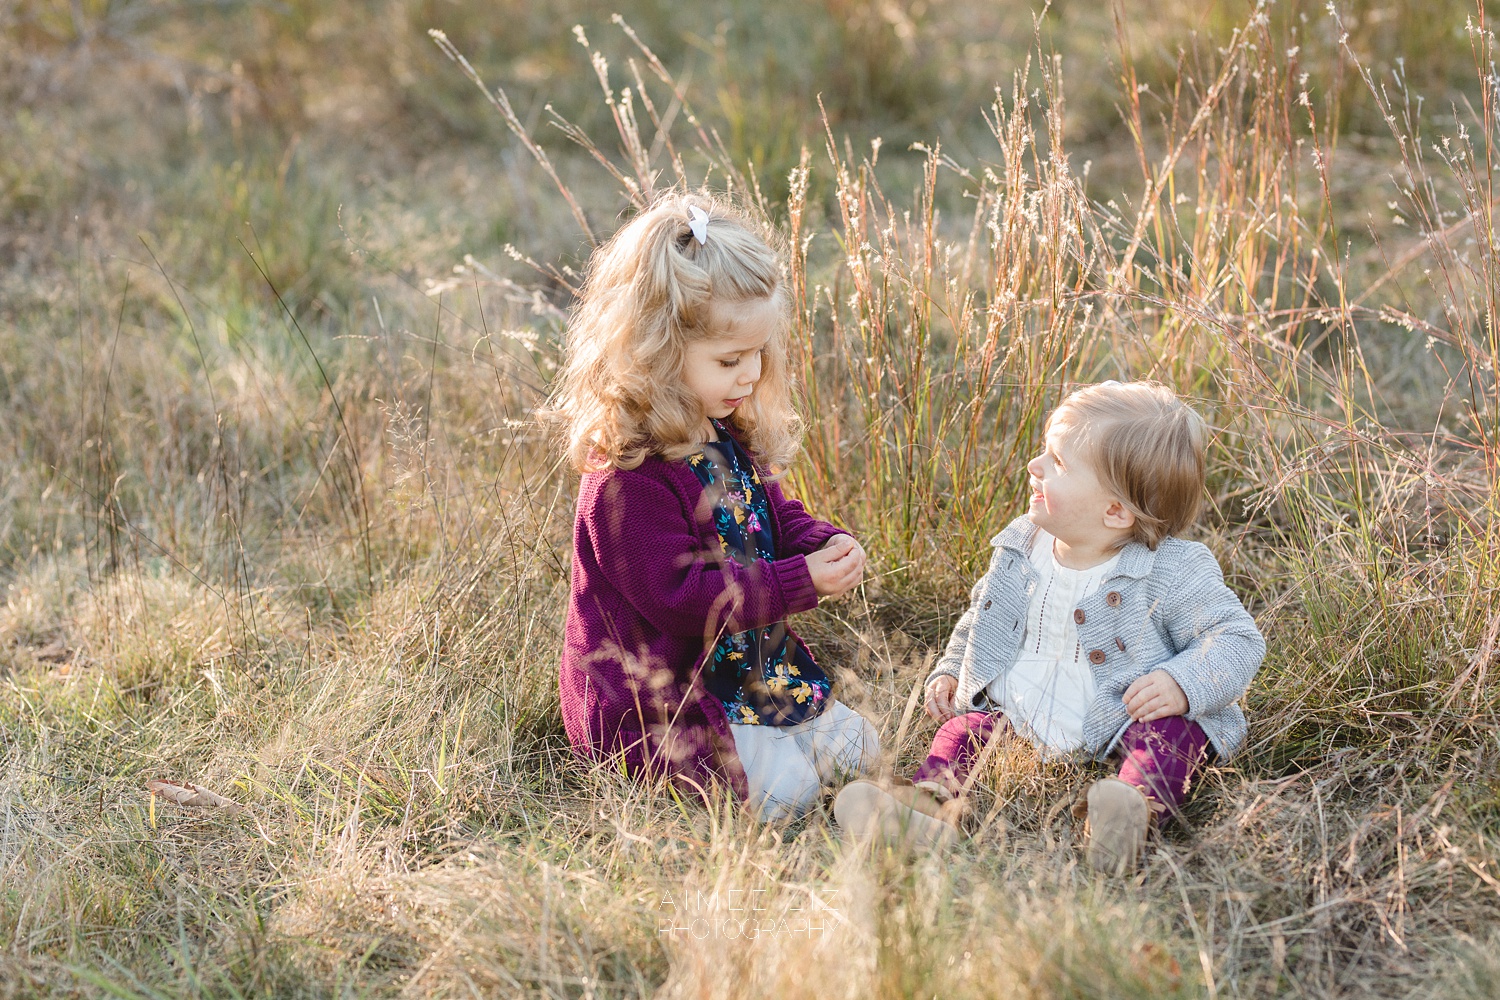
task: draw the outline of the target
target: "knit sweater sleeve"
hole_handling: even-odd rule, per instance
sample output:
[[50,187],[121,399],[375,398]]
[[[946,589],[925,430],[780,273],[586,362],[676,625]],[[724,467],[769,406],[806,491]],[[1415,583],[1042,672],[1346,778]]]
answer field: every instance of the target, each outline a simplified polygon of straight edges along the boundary
[[1178,575],[1159,597],[1158,614],[1177,654],[1158,666],[1175,680],[1190,702],[1186,716],[1189,720],[1224,708],[1243,696],[1261,663],[1267,646],[1250,614],[1223,581],[1222,571],[1214,555],[1203,544],[1186,543]]
[[846,530],[828,522],[813,517],[799,500],[786,497],[778,481],[766,481],[765,485],[768,498],[774,514],[777,532],[775,541],[778,554],[798,554],[805,555],[817,550],[836,534],[849,534]]
[[701,542],[686,501],[666,483],[648,474],[617,470],[603,475],[580,493],[578,515],[603,575],[651,626],[666,634],[705,637],[773,624],[794,613],[815,608],[818,599],[804,556],[793,555],[745,566]]
[[942,655],[924,682],[924,686],[930,684],[940,676],[950,676],[957,679],[961,671],[964,659],[967,654],[974,623],[978,613],[979,597],[983,589],[984,577],[981,577],[972,587],[970,593],[970,603],[957,622]]

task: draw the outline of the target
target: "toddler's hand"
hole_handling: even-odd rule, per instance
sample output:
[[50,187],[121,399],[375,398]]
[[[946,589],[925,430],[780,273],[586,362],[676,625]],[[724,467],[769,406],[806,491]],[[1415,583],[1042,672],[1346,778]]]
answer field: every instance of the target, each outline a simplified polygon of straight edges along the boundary
[[1123,697],[1124,704],[1132,719],[1137,722],[1147,722],[1161,718],[1184,715],[1188,711],[1189,705],[1187,697],[1175,680],[1165,670],[1157,669],[1135,680],[1126,690]]
[[925,710],[930,717],[940,722],[953,718],[956,714],[955,698],[958,679],[949,675],[940,675],[927,685],[926,692]]
[[866,559],[864,549],[848,534],[838,534],[829,539],[821,548],[806,557],[807,566],[817,594],[823,598],[837,598],[851,590],[861,582]]

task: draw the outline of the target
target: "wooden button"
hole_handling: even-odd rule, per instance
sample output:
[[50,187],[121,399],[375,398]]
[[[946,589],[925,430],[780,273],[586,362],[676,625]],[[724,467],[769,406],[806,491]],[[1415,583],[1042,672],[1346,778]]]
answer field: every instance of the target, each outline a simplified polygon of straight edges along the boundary
[[1104,663],[1106,658],[1105,653],[1101,650],[1096,649],[1089,652],[1089,660],[1092,664],[1097,665]]
[[1125,643],[1117,636],[1114,641],[1120,651],[1125,651],[1126,649]]
[[1117,591],[1109,591],[1106,596],[1106,603],[1111,607],[1117,607],[1121,604],[1123,599],[1121,594]]
[[1075,610],[1073,616],[1075,623],[1081,625],[1085,623],[1086,617],[1085,612],[1080,608]]

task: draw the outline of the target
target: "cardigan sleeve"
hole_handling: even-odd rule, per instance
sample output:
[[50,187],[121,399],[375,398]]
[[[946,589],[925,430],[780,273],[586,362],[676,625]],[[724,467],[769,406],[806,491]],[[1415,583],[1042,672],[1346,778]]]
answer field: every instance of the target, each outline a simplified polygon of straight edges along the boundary
[[1181,562],[1181,572],[1159,599],[1158,613],[1176,654],[1158,666],[1173,678],[1188,698],[1188,720],[1225,708],[1243,696],[1261,663],[1267,646],[1250,614],[1223,581],[1222,571],[1214,555],[1200,543],[1188,543]]
[[769,480],[762,476],[763,481],[774,516],[777,536],[775,540],[778,556],[795,554],[806,555],[817,550],[836,534],[850,534],[844,529],[811,516],[799,500],[786,497],[778,481]]
[[976,613],[972,606],[965,610],[956,624],[943,653],[924,681],[923,686],[924,690],[940,677],[945,675],[958,681],[964,658],[967,651],[969,639]]
[[981,576],[971,587],[969,604],[957,622],[942,655],[924,682],[924,688],[940,676],[951,676],[957,680],[968,652],[973,626],[978,614],[979,597],[983,591],[986,576]]
[[601,476],[594,488],[581,491],[578,515],[602,574],[651,626],[666,634],[705,637],[769,625],[816,606],[818,599],[804,555],[793,555],[745,566],[702,543],[683,499],[669,485],[649,475],[618,470]]

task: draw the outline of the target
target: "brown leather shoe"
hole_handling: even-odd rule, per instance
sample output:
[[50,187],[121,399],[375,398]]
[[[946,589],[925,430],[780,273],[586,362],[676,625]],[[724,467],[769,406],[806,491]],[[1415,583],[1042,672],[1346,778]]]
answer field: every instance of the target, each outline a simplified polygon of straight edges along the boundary
[[949,846],[959,837],[957,821],[963,813],[963,800],[940,802],[927,790],[908,785],[885,787],[874,782],[861,780],[852,782],[841,790],[834,803],[835,818],[845,835],[856,840],[875,840],[893,846],[903,846],[920,851]]
[[1140,789],[1116,778],[1108,778],[1095,782],[1090,788],[1087,796],[1088,810],[1085,829],[1087,861],[1094,870],[1117,876],[1133,873],[1139,866],[1150,824],[1151,812],[1149,799]]

